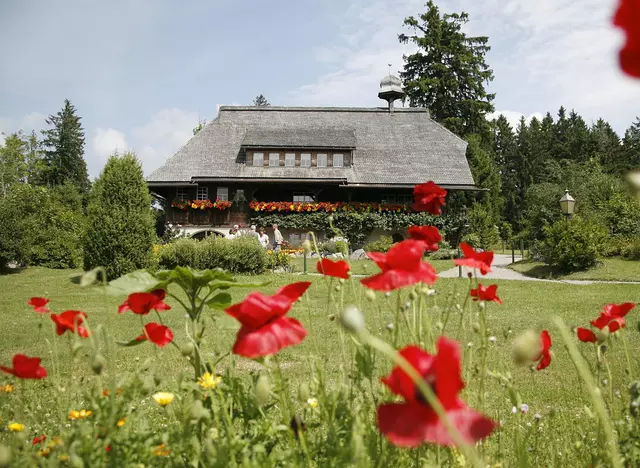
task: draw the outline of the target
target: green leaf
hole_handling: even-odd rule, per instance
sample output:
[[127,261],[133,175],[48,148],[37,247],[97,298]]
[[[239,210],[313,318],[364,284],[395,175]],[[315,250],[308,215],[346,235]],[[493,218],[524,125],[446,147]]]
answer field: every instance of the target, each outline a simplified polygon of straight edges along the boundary
[[241,324],[237,320],[230,316],[226,314],[220,314],[215,316],[217,329],[238,330]]
[[219,293],[212,298],[207,302],[207,306],[212,309],[217,310],[223,310],[230,306],[232,301],[231,294],[224,292],[223,293]]
[[104,281],[106,278],[106,274],[104,268],[100,267],[97,267],[83,274],[80,278],[80,286],[85,287],[89,286],[95,283],[98,279],[100,273]]
[[139,340],[135,339],[128,342],[116,342],[119,346],[126,347],[131,347],[136,346],[143,343],[147,342],[147,340]]
[[110,282],[106,288],[107,293],[113,295],[128,295],[135,292],[140,292],[147,291],[159,288],[165,288],[169,282],[160,280],[150,273],[144,270],[140,270],[135,272],[130,273]]

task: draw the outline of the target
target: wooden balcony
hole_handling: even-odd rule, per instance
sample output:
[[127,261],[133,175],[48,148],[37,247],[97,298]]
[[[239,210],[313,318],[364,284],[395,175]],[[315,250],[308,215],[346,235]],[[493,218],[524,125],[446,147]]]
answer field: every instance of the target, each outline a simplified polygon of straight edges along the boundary
[[216,209],[204,210],[197,210],[189,209],[185,211],[175,208],[168,208],[166,215],[166,219],[168,223],[185,226],[230,227],[236,224],[244,226],[248,225],[249,219],[248,214],[243,212],[233,212],[229,209],[221,211]]

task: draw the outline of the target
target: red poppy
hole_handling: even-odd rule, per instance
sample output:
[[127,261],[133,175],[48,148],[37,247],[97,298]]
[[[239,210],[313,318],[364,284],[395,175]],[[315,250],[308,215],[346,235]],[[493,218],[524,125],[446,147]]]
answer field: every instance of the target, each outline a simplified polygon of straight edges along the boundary
[[493,252],[476,252],[471,246],[464,242],[463,241],[460,245],[465,258],[455,259],[453,264],[460,266],[465,266],[470,268],[479,269],[482,275],[485,275],[491,271],[491,264],[493,260],[494,254]]
[[478,283],[478,288],[474,289],[471,289],[470,294],[474,301],[491,301],[502,305],[502,301],[497,295],[497,285],[491,285],[487,288],[480,283]]
[[174,336],[171,330],[166,326],[156,323],[149,323],[144,326],[144,333],[136,338],[137,341],[142,341],[149,340],[161,348],[172,342]]
[[118,307],[118,313],[123,313],[129,310],[136,314],[143,315],[147,315],[152,310],[163,311],[172,309],[169,305],[163,302],[166,295],[165,291],[161,289],[156,289],[149,293],[143,292],[130,294],[127,299]]
[[414,198],[413,210],[421,212],[426,211],[434,215],[440,215],[442,212],[442,207],[445,203],[445,198],[447,194],[447,191],[436,184],[432,181],[427,182],[427,183],[415,186],[413,194]]
[[432,226],[411,226],[408,230],[410,237],[413,239],[425,242],[425,249],[429,251],[438,251],[438,244],[442,239],[441,235],[438,229]]
[[47,377],[47,373],[46,369],[40,366],[41,358],[30,358],[25,355],[17,354],[13,356],[12,365],[12,369],[4,366],[0,366],[0,370],[6,373],[13,375],[18,378],[27,379],[41,379]]
[[350,269],[348,263],[344,260],[333,261],[324,257],[323,259],[317,262],[317,271],[323,275],[346,279],[348,279],[349,275],[348,273]]
[[70,310],[68,310],[58,315],[54,314],[50,316],[56,325],[56,333],[60,335],[64,334],[66,331],[77,332],[78,335],[84,338],[89,336],[88,330],[84,327],[81,324],[87,316],[85,312]]
[[[609,333],[613,333],[626,326],[625,317],[635,306],[635,303],[627,302],[629,303],[615,304],[609,304],[603,307],[603,311],[597,319],[590,322],[595,328],[602,330],[607,327]],[[590,330],[578,326],[577,333],[578,339],[583,342],[597,342],[599,340],[596,334]]]
[[242,325],[238,333],[233,349],[233,353],[250,358],[255,358],[275,354],[283,348],[300,343],[306,337],[307,332],[299,321],[285,316],[293,305],[305,292],[312,282],[299,282],[282,287],[273,296],[267,296],[259,292],[252,292],[241,302],[233,305],[226,309],[226,313],[237,319]]
[[550,335],[547,330],[543,330],[540,335],[541,345],[540,355],[536,360],[540,359],[537,366],[537,370],[542,370],[549,366],[552,358],[550,350],[552,343]]
[[614,18],[614,25],[620,27],[626,33],[626,40],[624,46],[619,53],[619,60],[622,70],[629,75],[640,79],[640,1],[636,0],[621,0],[617,11]]
[[47,313],[50,311],[46,306],[49,302],[50,300],[46,298],[38,297],[33,297],[26,303],[31,306],[32,306],[35,312],[42,313]]
[[383,291],[389,291],[423,282],[431,285],[436,281],[437,277],[435,270],[429,263],[422,261],[425,248],[424,242],[410,239],[394,245],[386,254],[373,252],[366,253],[378,266],[382,271],[378,274],[361,280],[362,284],[371,289]]
[[40,443],[41,443],[47,439],[47,436],[45,435],[40,435],[42,436],[37,436],[33,438],[32,443],[34,446]]
[[[482,414],[468,407],[458,396],[464,385],[461,376],[459,347],[457,343],[444,337],[440,337],[437,343],[437,355],[432,355],[416,346],[408,346],[399,352],[423,378],[426,383],[430,386],[446,412],[450,423],[454,425],[466,443],[474,443],[486,437],[496,428],[497,424]],[[424,442],[447,446],[455,445],[452,438],[439,418],[412,380],[398,365],[393,368],[390,374],[380,380],[394,393],[402,397],[404,402],[383,404],[378,407],[377,416],[379,429],[393,444],[406,447],[415,447]]]

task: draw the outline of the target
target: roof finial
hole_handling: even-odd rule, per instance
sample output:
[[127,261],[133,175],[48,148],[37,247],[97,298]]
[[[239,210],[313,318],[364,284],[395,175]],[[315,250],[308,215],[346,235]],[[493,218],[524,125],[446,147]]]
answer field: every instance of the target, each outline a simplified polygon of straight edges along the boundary
[[390,63],[388,63],[389,71],[389,75],[391,75],[391,70],[392,64]]

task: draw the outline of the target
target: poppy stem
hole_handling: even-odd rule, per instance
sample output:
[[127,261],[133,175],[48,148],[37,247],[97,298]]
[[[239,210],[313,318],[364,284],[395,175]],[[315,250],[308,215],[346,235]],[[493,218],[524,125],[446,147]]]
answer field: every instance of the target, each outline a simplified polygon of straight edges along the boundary
[[627,363],[627,367],[628,379],[633,382],[633,375],[631,362],[626,339],[626,331],[621,329],[620,331],[621,339],[622,337],[623,346],[625,353]]
[[603,399],[594,379],[588,368],[564,322],[560,317],[554,317],[553,322],[559,330],[580,377],[586,385],[600,423],[602,427],[606,441],[605,446],[610,450],[610,461],[613,467],[618,468],[622,467],[621,459],[619,454],[617,441],[611,424],[611,420],[607,414]]
[[399,317],[401,306],[401,294],[399,288],[397,292],[397,297],[395,313],[393,326],[394,325],[393,347],[397,349],[399,334]]

